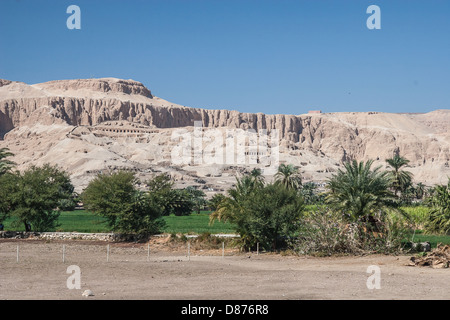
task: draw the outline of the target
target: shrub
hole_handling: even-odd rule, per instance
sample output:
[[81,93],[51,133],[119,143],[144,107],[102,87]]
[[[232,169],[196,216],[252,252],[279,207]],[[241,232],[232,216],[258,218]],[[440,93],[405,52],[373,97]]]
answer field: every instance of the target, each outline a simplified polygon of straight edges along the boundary
[[299,228],[299,233],[297,237],[291,241],[291,246],[294,251],[300,254],[323,255],[327,256],[335,254],[355,254],[378,253],[398,253],[402,251],[403,246],[402,242],[405,238],[406,234],[406,230],[401,227],[399,220],[393,219],[384,219],[382,223],[378,222],[378,232],[374,232],[367,229],[367,223],[362,220],[356,221],[349,223],[346,217],[334,211],[325,208],[310,213],[309,215],[300,221]]
[[172,232],[169,236],[169,241],[172,242],[183,242],[183,243],[187,242],[188,238],[183,234],[180,234],[179,236],[174,232]]
[[190,240],[192,245],[193,249],[222,249],[222,245],[225,245],[225,247],[229,246],[229,245],[233,246],[233,239],[227,238],[223,238],[215,236],[208,232],[200,233],[197,237]]
[[0,194],[0,210],[4,212],[2,215],[0,211],[0,218],[4,219],[9,216],[15,219],[13,223],[14,226],[24,225],[26,231],[31,231],[31,227],[36,231],[50,231],[56,228],[59,215],[57,208],[60,202],[70,198],[73,188],[68,174],[54,167],[47,164],[41,167],[32,166],[23,172],[7,173],[3,174],[0,178],[1,189]]
[[74,211],[76,206],[76,202],[72,199],[68,198],[67,199],[63,199],[59,201],[58,206],[59,209],[63,211]]
[[164,225],[164,221],[161,219],[162,211],[151,194],[136,189],[137,180],[132,172],[122,171],[109,174],[100,174],[93,180],[89,184],[82,194],[82,199],[86,209],[105,218],[109,226],[115,231],[126,233],[134,233],[143,235],[156,233],[160,231]]
[[237,181],[237,186],[229,190],[229,196],[220,202],[218,209],[211,215],[211,219],[227,220],[233,223],[236,227],[236,231],[240,236],[239,240],[243,249],[246,250],[254,249],[259,242],[261,247],[267,250],[277,249],[284,245],[287,239],[292,236],[296,229],[295,221],[299,218],[303,210],[303,200],[297,190],[285,188],[275,184],[264,185],[260,184],[255,184],[245,176],[243,179]]

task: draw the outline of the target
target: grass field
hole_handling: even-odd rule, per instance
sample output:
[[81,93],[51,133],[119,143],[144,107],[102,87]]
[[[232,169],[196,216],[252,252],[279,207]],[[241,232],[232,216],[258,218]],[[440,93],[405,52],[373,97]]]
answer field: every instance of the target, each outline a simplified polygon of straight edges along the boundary
[[434,248],[440,243],[444,245],[448,244],[449,246],[450,244],[450,236],[448,235],[431,235],[423,234],[419,231],[418,233],[414,234],[414,238],[407,239],[409,240],[413,239],[413,242],[430,242],[432,248]]
[[204,212],[199,214],[194,213],[188,216],[169,216],[163,217],[167,225],[164,231],[168,233],[201,233],[208,232],[213,234],[218,233],[235,233],[233,224],[215,221],[213,225],[209,225],[209,212]]
[[[213,234],[216,233],[233,233],[234,231],[233,225],[229,223],[225,223],[216,221],[213,225],[209,225],[209,217],[210,211],[201,211],[200,214],[194,213],[188,216],[165,216],[163,218],[166,223],[166,227],[162,232],[173,233],[201,233],[208,232]],[[56,231],[67,232],[108,232],[112,231],[108,227],[104,219],[85,210],[78,210],[74,211],[63,211],[58,219],[60,226],[56,227]],[[13,230],[24,231],[24,227],[21,225],[16,228],[13,227],[11,218],[4,222],[4,230]]]

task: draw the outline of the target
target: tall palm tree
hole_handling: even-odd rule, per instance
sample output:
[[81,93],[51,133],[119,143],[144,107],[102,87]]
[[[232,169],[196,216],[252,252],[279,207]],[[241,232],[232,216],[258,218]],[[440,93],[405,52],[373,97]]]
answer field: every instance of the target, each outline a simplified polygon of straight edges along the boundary
[[15,163],[5,158],[9,157],[14,156],[14,154],[10,152],[8,148],[0,148],[0,175],[1,175],[9,171],[15,164]]
[[411,183],[413,176],[411,172],[402,170],[403,167],[407,167],[410,161],[405,158],[401,157],[400,155],[396,154],[391,158],[386,160],[387,164],[393,169],[389,171],[391,179],[391,186],[394,191],[394,193],[397,197],[399,192],[404,192]]
[[287,189],[292,189],[297,190],[300,188],[301,184],[301,178],[297,168],[295,167],[291,164],[287,165],[285,164],[281,164],[278,168],[277,172],[275,175],[275,183],[281,185]]
[[383,217],[390,210],[399,211],[395,206],[394,200],[395,198],[394,194],[389,190],[390,180],[387,172],[380,171],[381,166],[371,169],[374,160],[370,160],[365,163],[354,160],[351,162],[346,162],[344,170],[339,169],[337,173],[332,176],[327,183],[327,187],[328,191],[325,200],[332,208],[347,215],[350,221],[356,221],[360,219],[373,223],[377,221],[376,216]]

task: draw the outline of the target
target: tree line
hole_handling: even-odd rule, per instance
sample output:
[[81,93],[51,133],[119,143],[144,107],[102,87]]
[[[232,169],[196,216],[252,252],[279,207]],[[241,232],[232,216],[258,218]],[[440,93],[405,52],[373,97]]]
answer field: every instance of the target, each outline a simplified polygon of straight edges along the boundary
[[[387,170],[373,166],[373,159],[363,162],[349,161],[327,180],[324,191],[312,182],[303,183],[298,167],[288,164],[280,164],[273,181],[267,183],[260,169],[254,169],[247,174],[236,178],[235,184],[224,194],[216,194],[208,201],[204,192],[192,187],[176,189],[170,175],[161,174],[148,181],[140,182],[131,171],[122,171],[98,174],[88,185],[79,197],[73,193],[74,188],[67,173],[48,164],[41,167],[33,166],[23,172],[13,171],[14,163],[7,159],[13,155],[4,147],[0,152],[0,225],[6,218],[13,217],[16,226],[23,225],[25,230],[46,231],[56,228],[60,211],[74,206],[77,201],[81,201],[86,209],[105,218],[111,230],[124,233],[151,234],[160,232],[164,226],[163,215],[188,215],[208,207],[213,211],[210,217],[210,223],[217,221],[230,221],[235,225],[243,248],[250,249],[258,243],[268,250],[272,250],[302,238],[307,239],[309,234],[332,233],[341,236],[352,230],[360,237],[367,235],[379,235],[371,243],[393,234],[393,216],[403,217],[407,221],[407,214],[401,210],[401,205],[418,201],[430,207],[426,230],[435,233],[450,233],[450,183],[427,188],[422,184],[412,185],[413,176],[407,169],[409,161],[397,154],[386,160]],[[304,210],[308,204],[317,204],[321,207],[312,213]],[[333,239],[324,239],[325,243],[337,241]],[[332,221],[335,227],[326,225]]]

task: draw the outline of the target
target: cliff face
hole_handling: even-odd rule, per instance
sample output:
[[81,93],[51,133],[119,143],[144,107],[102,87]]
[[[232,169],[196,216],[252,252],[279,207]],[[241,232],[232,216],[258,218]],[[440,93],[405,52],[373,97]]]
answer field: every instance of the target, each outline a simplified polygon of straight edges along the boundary
[[[92,127],[106,122],[123,121],[163,129],[170,129],[193,126],[195,121],[201,121],[203,128],[253,129],[257,130],[278,131],[281,145],[282,161],[289,162],[302,166],[304,174],[314,180],[318,173],[334,171],[343,161],[354,159],[360,160],[375,159],[381,164],[396,151],[411,160],[411,169],[418,179],[422,178],[431,183],[440,183],[441,177],[446,174],[450,175],[448,164],[450,160],[450,110],[440,110],[425,114],[394,114],[367,112],[361,113],[310,114],[302,115],[272,115],[244,113],[227,110],[208,110],[177,105],[154,96],[147,88],[137,81],[104,78],[102,79],[72,80],[54,81],[32,85],[0,79],[0,137],[6,134],[3,144],[12,145],[12,140],[22,138],[24,128],[30,129],[37,126],[73,129],[78,126]],[[29,155],[26,161],[18,161],[24,164],[35,161],[37,156]],[[163,131],[159,136],[170,140],[170,130]],[[63,137],[55,137],[54,143]],[[320,169],[314,164],[320,164]]]
[[[209,110],[194,108],[189,108],[173,104],[158,98],[154,99],[149,90],[137,82],[126,80],[119,80],[115,81],[102,79],[96,81],[90,80],[81,80],[53,81],[47,83],[30,86],[19,83],[12,83],[8,84],[0,90],[0,112],[16,127],[39,120],[44,123],[49,124],[57,119],[61,119],[69,125],[95,125],[105,121],[118,120],[125,120],[162,128],[170,128],[192,126],[195,121],[202,121],[203,127],[217,127],[265,129],[281,129],[282,138],[293,132],[298,132],[302,130],[303,122],[299,117],[287,115],[272,115],[241,113],[227,110]],[[38,120],[33,116],[42,107],[49,108],[48,115],[42,115]],[[3,132],[12,128],[6,129],[2,125]],[[13,90],[8,90],[9,86]]]

